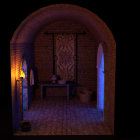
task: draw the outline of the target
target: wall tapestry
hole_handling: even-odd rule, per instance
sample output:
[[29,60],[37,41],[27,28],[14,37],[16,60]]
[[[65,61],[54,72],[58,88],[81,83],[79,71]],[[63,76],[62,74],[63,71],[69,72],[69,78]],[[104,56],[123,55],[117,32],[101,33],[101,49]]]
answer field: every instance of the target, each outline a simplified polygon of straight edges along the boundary
[[60,76],[60,78],[68,81],[74,81],[75,79],[75,56],[76,58],[75,49],[75,35],[73,34],[56,34],[55,37],[55,55],[56,57],[55,62],[56,60],[55,64],[56,74]]

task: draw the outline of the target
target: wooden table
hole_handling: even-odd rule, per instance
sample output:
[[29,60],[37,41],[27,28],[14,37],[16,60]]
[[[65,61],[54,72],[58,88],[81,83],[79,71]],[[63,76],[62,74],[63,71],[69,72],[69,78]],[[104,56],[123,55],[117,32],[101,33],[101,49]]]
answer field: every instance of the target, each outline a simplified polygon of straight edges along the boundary
[[68,101],[71,93],[71,86],[75,91],[75,95],[76,93],[76,88],[77,84],[73,83],[60,84],[56,83],[55,84],[50,82],[41,82],[39,83],[40,87],[41,99],[43,99],[45,94],[44,89],[46,87],[66,87],[67,89],[67,99]]

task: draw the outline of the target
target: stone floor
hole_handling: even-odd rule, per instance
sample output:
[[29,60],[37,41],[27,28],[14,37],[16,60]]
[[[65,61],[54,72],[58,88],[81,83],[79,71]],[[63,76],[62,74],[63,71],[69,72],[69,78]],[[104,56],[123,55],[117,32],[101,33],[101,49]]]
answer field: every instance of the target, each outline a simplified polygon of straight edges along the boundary
[[34,100],[29,110],[24,112],[24,120],[30,121],[31,125],[31,131],[27,132],[23,132],[19,130],[14,133],[14,135],[110,135],[112,134],[110,129],[108,128],[110,127],[105,126],[102,121],[103,119],[103,114],[101,110],[96,109],[95,104],[93,103],[85,104],[87,103],[81,103],[78,98],[74,98],[69,101],[66,100],[66,97],[45,97],[47,98],[42,101],[43,100]]

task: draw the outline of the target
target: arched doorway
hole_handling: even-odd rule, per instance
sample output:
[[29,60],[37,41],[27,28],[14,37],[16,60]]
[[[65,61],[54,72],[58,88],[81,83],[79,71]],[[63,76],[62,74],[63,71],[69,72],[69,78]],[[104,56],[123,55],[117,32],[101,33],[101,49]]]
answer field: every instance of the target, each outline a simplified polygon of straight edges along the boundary
[[100,44],[98,48],[97,59],[97,108],[102,110],[103,112],[104,108],[104,57],[103,48],[101,44]]
[[21,95],[20,93],[21,99],[21,111],[23,116],[23,112],[28,109],[28,81],[27,76],[28,78],[27,73],[27,63],[25,59],[23,58],[21,62],[20,70],[20,74],[23,73],[25,74],[23,75],[25,75],[23,79],[20,80],[22,80],[21,91]]

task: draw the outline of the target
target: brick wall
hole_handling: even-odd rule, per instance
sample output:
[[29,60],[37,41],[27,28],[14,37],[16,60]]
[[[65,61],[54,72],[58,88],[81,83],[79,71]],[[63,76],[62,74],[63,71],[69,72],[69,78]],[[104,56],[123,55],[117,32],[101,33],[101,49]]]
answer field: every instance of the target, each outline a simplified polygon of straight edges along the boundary
[[[44,26],[38,33],[34,41],[34,63],[36,70],[37,68],[38,76],[38,80],[41,81],[46,81],[51,80],[51,79],[53,72],[53,43],[52,36],[50,35],[46,35],[43,33],[47,31],[50,32],[63,32],[67,33],[78,32],[86,31],[86,35],[79,35],[78,38],[78,83],[82,86],[89,88],[90,88],[94,91],[96,91],[97,77],[96,67],[97,43],[95,39],[85,27],[80,24],[71,21],[67,21],[63,20],[64,21],[57,21],[49,25]],[[55,91],[57,91],[57,95],[66,95],[66,89],[62,88],[58,90],[57,88],[52,90],[51,91],[48,87],[47,91],[48,95],[52,95],[52,93],[54,97]]]

